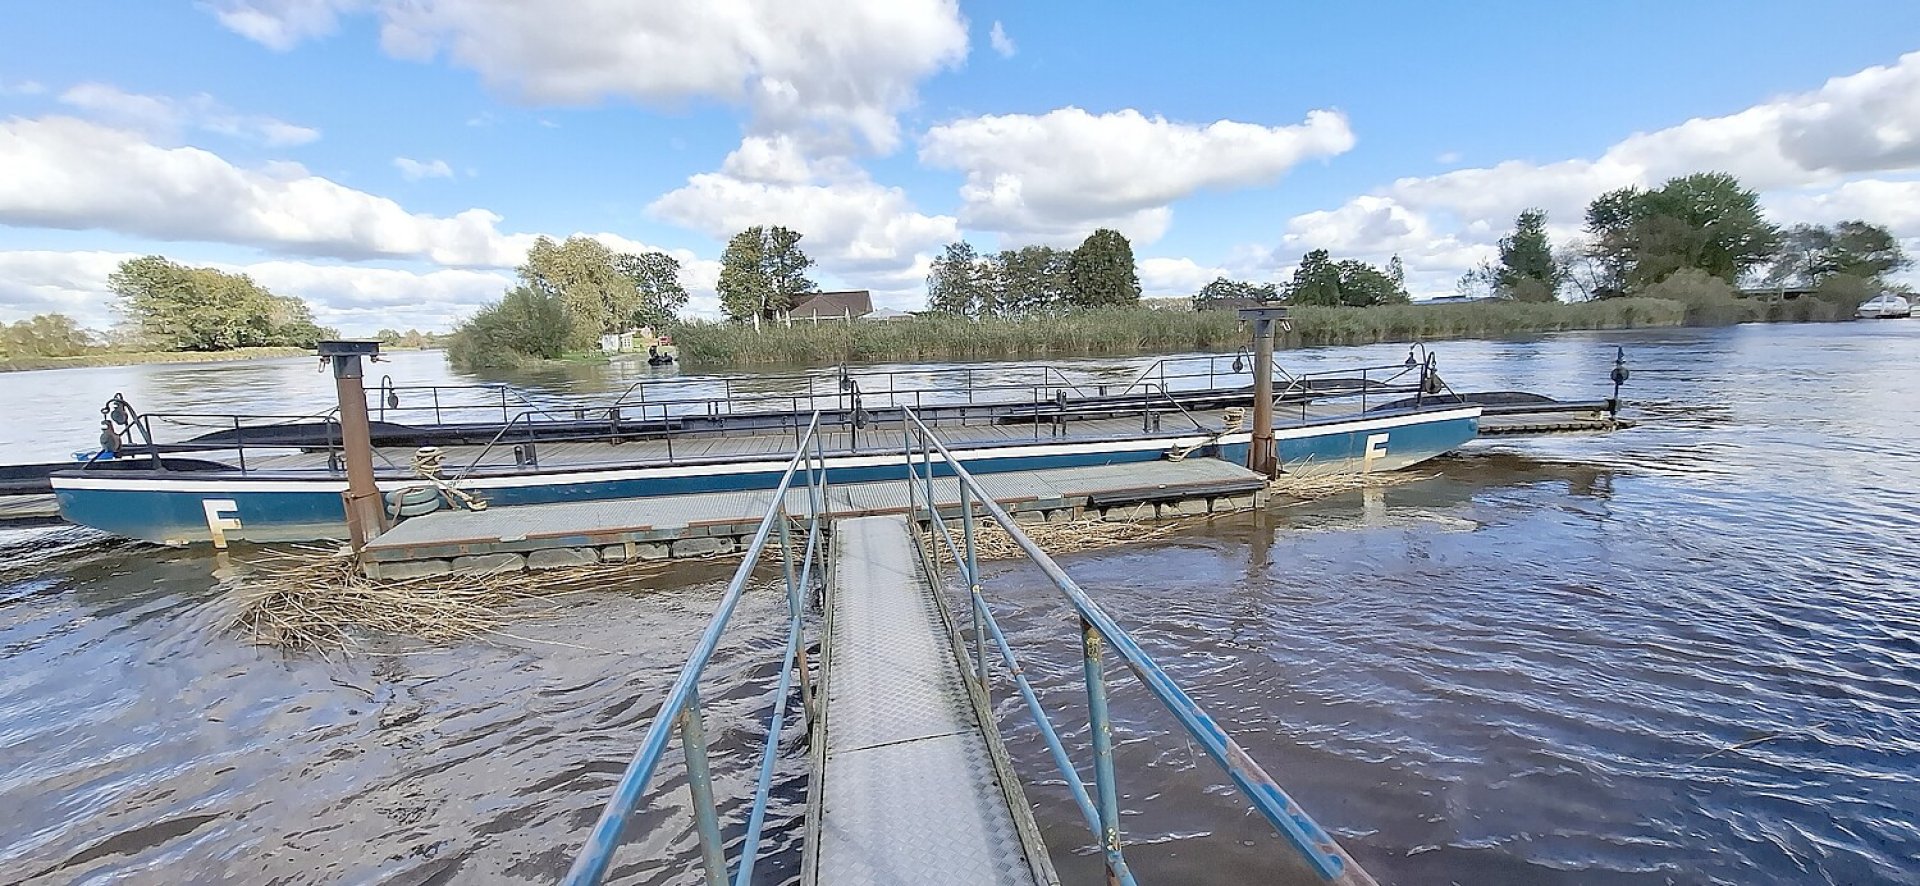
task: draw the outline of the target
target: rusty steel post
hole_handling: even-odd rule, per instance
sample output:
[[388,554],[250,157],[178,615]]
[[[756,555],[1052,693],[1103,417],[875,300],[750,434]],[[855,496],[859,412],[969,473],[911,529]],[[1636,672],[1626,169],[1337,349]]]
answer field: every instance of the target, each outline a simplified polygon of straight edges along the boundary
[[364,393],[362,357],[373,358],[378,354],[378,341],[326,341],[318,344],[319,355],[331,366],[336,383],[342,446],[348,478],[348,488],[343,497],[350,539],[356,553],[386,529],[385,511],[374,477],[369,419]]
[[1273,400],[1273,373],[1274,329],[1276,320],[1284,324],[1288,317],[1288,308],[1276,306],[1264,306],[1255,308],[1243,308],[1238,311],[1239,318],[1252,321],[1255,350],[1253,367],[1255,379],[1250,448],[1248,455],[1248,468],[1266,477],[1274,477],[1278,467],[1274,441]]

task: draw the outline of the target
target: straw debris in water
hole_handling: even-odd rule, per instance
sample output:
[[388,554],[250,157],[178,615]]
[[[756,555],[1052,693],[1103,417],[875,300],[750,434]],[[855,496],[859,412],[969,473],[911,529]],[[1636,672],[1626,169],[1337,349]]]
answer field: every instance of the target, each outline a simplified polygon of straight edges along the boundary
[[298,546],[266,553],[239,564],[246,567],[236,582],[238,610],[230,625],[263,646],[323,652],[356,648],[360,631],[415,637],[436,643],[466,640],[499,631],[510,621],[547,616],[558,610],[524,605],[643,578],[658,572],[667,564],[654,561],[532,572],[515,571],[481,575],[445,575],[403,580],[375,580],[362,575],[350,555],[332,548]]
[[[1142,520],[1114,522],[1096,518],[1082,518],[1064,522],[1022,523],[1020,529],[1049,555],[1059,555],[1107,547],[1145,542],[1176,532],[1201,516],[1153,522],[1150,507]],[[1025,556],[1009,533],[989,517],[976,522],[976,556],[981,560],[1004,560]],[[953,563],[953,557],[936,529],[928,537],[944,562]],[[956,545],[965,545],[958,520],[950,519],[948,528]]]
[[1441,475],[1435,474],[1419,474],[1401,471],[1381,472],[1283,473],[1268,483],[1269,493],[1304,500],[1318,499],[1359,489],[1395,486],[1431,479]]

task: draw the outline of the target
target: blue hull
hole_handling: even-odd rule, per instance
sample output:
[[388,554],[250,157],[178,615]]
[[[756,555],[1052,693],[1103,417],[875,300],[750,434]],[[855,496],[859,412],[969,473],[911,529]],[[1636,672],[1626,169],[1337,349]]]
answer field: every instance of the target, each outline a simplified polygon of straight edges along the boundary
[[[213,540],[216,531],[225,538],[264,542],[345,538],[344,481],[338,478],[275,478],[235,474],[145,475],[77,472],[53,478],[63,517],[71,522],[126,537],[171,545]],[[787,464],[784,459],[723,464],[583,469],[472,478],[461,485],[496,506],[617,499],[704,492],[727,492],[775,488]],[[1280,428],[1275,434],[1283,467],[1291,471],[1394,470],[1455,449],[1477,436],[1478,408]],[[1155,461],[1178,439],[1157,438],[1112,441],[1062,440],[964,453],[969,470],[978,474]],[[907,471],[901,455],[830,456],[827,469],[836,483],[903,479]],[[1195,453],[1245,463],[1251,435],[1241,431]],[[381,481],[383,491],[410,486],[413,481]],[[936,461],[935,473],[949,473]]]

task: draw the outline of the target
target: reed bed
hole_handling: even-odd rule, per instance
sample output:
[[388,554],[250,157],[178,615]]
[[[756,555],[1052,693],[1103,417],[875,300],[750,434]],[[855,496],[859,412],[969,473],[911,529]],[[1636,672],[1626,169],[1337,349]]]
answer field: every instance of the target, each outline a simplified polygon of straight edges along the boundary
[[[1247,332],[1233,312],[1141,307],[1082,311],[1030,317],[973,319],[930,315],[901,321],[800,323],[760,328],[730,323],[692,323],[674,329],[682,360],[690,364],[740,366],[1116,355],[1229,351],[1245,345]],[[1501,336],[1535,332],[1681,325],[1689,320],[1686,304],[1661,299],[1629,298],[1575,303],[1485,303],[1354,308],[1300,306],[1293,309],[1293,329],[1282,344],[1291,347]]]
[[362,648],[361,636],[369,633],[413,637],[433,643],[466,641],[501,631],[509,623],[557,613],[557,607],[532,605],[649,578],[668,567],[669,561],[649,561],[542,571],[504,572],[486,575],[447,575],[395,581],[369,579],[360,572],[351,556],[332,547],[292,546],[237,562],[245,568],[235,583],[237,610],[229,626],[259,644],[290,650],[328,653]]

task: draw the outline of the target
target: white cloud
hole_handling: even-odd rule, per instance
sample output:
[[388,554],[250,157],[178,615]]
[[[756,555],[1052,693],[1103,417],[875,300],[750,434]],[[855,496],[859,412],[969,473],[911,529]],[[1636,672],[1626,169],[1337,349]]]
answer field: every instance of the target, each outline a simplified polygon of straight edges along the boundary
[[1876,179],[1862,179],[1845,183],[1832,189],[1786,193],[1769,196],[1765,203],[1770,216],[1779,222],[1829,224],[1843,220],[1862,219],[1886,226],[1902,238],[1920,238],[1920,180],[1891,181]]
[[804,247],[826,272],[871,282],[889,275],[911,274],[932,250],[959,237],[957,221],[951,216],[928,216],[917,211],[903,189],[876,184],[857,168],[844,163],[811,164],[789,145],[749,136],[729,157],[721,172],[693,175],[685,186],[661,196],[648,207],[653,215],[724,241],[739,230],[756,225],[781,225],[804,233]]
[[1017,48],[1015,42],[1005,31],[1002,22],[997,20],[992,23],[989,37],[991,48],[1003,58],[1011,58],[1016,54]]
[[655,216],[703,232],[722,242],[738,231],[756,225],[782,225],[805,234],[803,246],[825,271],[842,275],[903,270],[915,264],[916,256],[958,238],[958,226],[951,216],[927,216],[916,211],[902,190],[864,181],[823,184],[791,184],[745,181],[714,172],[692,176],[686,186],[662,196],[648,208]]
[[368,0],[211,0],[207,5],[222,25],[235,32],[276,50],[287,51],[306,39],[330,35],[336,28],[338,15],[365,7]]
[[121,261],[134,256],[108,252],[0,251],[0,323],[51,312],[72,316],[84,326],[105,329],[116,320],[105,284],[107,277]]
[[1075,240],[1096,227],[1116,227],[1138,242],[1150,242],[1162,235],[1171,217],[1170,204],[1204,189],[1226,189],[1270,185],[1303,160],[1339,154],[1351,148],[1355,139],[1344,116],[1334,111],[1312,111],[1300,125],[1272,127],[1224,120],[1202,126],[1149,117],[1130,109],[1098,116],[1072,106],[1040,115],[981,116],[934,127],[921,139],[920,158],[926,164],[965,171],[960,222],[969,229],[993,231],[1028,239]]
[[428,178],[454,178],[454,171],[444,160],[436,159],[428,161],[421,161],[406,157],[395,157],[392,163],[404,178],[409,181],[418,181]]
[[1230,275],[1226,268],[1202,265],[1188,258],[1145,258],[1138,261],[1138,273],[1144,297],[1182,297],[1191,295],[1216,278]]
[[790,184],[804,183],[813,177],[812,163],[804,154],[795,140],[787,135],[770,136],[749,136],[743,139],[741,145],[726,156],[720,172],[730,177],[744,181]]
[[46,89],[44,85],[36,81],[29,80],[21,81],[0,81],[0,95],[36,96],[44,93]]
[[135,128],[153,137],[169,141],[177,140],[185,130],[190,128],[276,147],[291,147],[310,143],[321,137],[318,130],[285,122],[269,116],[239,114],[205,93],[181,100],[164,96],[130,93],[110,85],[98,83],[82,83],[67,89],[58,97],[61,103],[109,124]]
[[1653,187],[1670,177],[1701,171],[1728,171],[1756,190],[1781,221],[1830,221],[1857,217],[1887,225],[1901,238],[1920,238],[1920,212],[1912,208],[1920,189],[1914,182],[1861,179],[1862,174],[1902,175],[1920,172],[1920,51],[1901,57],[1898,62],[1831,79],[1813,91],[1779,97],[1726,116],[1695,118],[1665,129],[1629,135],[1593,159],[1578,158],[1546,163],[1514,161],[1431,176],[1403,178],[1337,208],[1296,216],[1287,223],[1282,249],[1293,254],[1318,246],[1377,261],[1399,250],[1411,268],[1430,267],[1434,277],[1458,274],[1492,254],[1492,246],[1521,209],[1546,208],[1562,239],[1579,225],[1588,201],[1603,192],[1625,186]]
[[0,178],[0,224],[68,229],[103,229],[167,241],[196,240],[261,246],[288,252],[356,259],[376,257],[418,258],[449,266],[513,266],[524,254],[524,244],[497,231],[498,215],[476,208],[447,217],[410,213],[393,201],[313,175],[297,164],[280,163],[247,170],[201,148],[155,146],[136,133],[65,117],[0,121],[0,166],[11,173]]
[[967,48],[966,25],[955,0],[669,0],[641,5],[625,0],[582,0],[561,4],[524,3],[519,0],[218,0],[213,10],[223,26],[280,50],[335,30],[339,15],[369,8],[381,19],[381,44],[390,55],[423,61],[439,56],[476,71],[491,88],[535,104],[588,105],[611,97],[672,106],[701,98],[748,106],[757,132],[809,132],[830,142],[850,133],[885,152],[899,141],[895,115],[915,103],[917,81],[963,61]]

